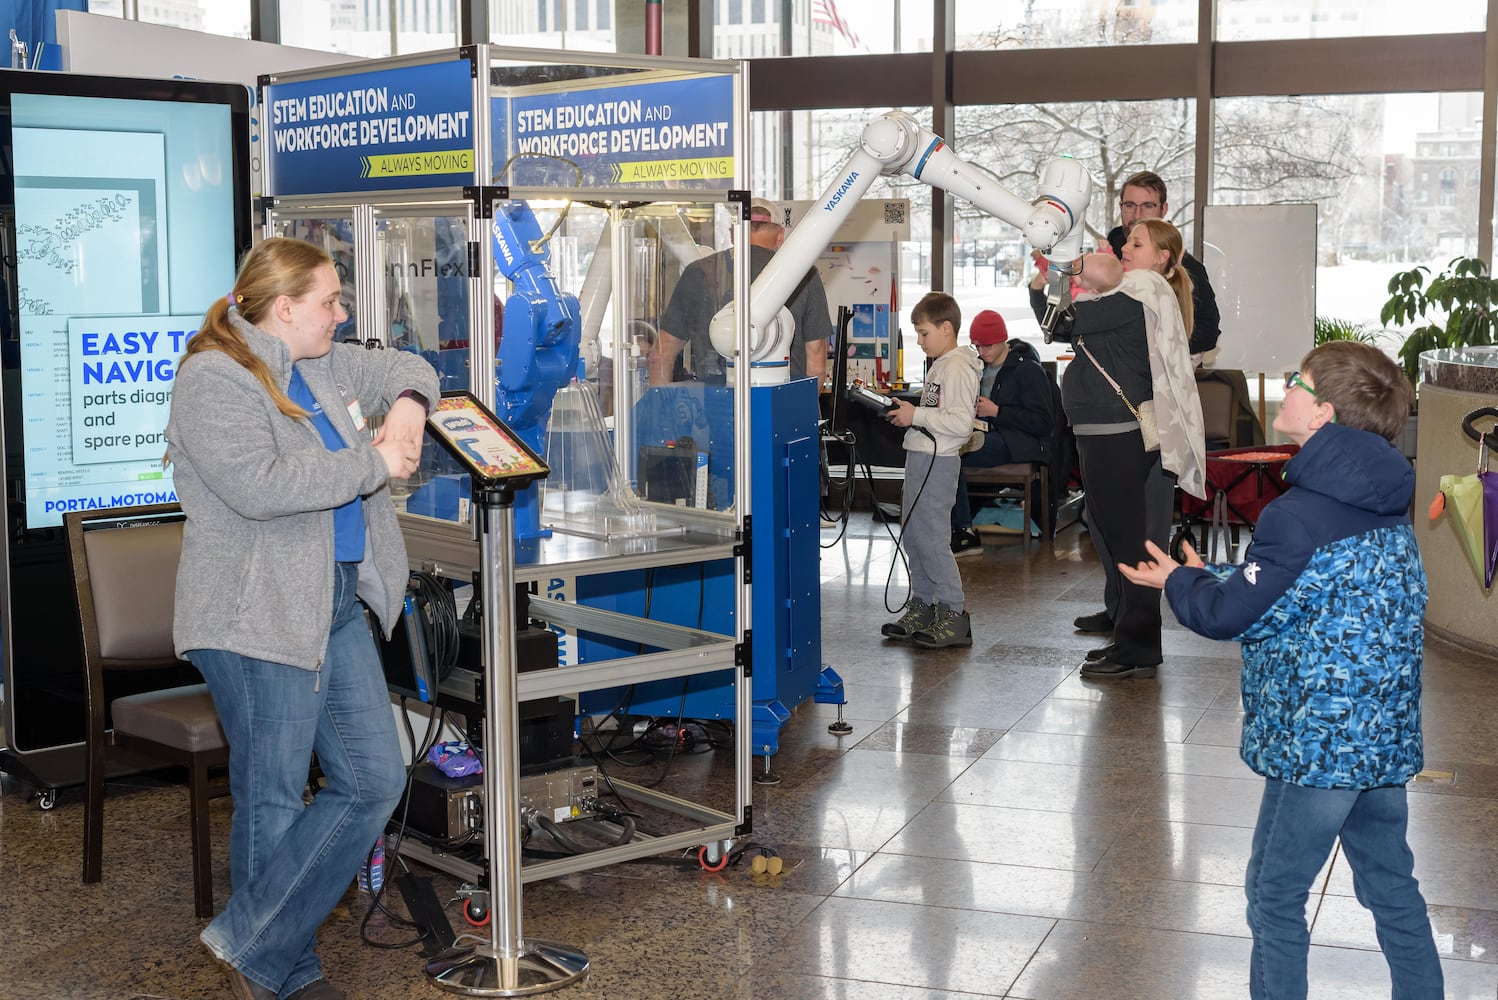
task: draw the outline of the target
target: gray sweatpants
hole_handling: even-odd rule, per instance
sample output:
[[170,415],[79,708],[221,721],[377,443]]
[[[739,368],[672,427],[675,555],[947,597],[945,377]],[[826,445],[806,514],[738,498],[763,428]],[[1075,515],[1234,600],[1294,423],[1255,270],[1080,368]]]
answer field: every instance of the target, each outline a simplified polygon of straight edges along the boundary
[[960,612],[966,607],[961,578],[951,548],[951,515],[960,467],[959,456],[934,456],[923,452],[907,451],[902,497],[902,542],[909,564],[912,598],[929,603],[941,602]]

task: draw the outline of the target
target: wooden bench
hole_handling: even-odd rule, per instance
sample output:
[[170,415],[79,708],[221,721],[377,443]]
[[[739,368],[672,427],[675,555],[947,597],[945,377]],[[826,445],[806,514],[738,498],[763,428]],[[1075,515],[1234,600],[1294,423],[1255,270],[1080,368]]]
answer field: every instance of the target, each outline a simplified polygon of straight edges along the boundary
[[963,473],[968,483],[970,494],[994,496],[1008,496],[1011,490],[1017,489],[1021,501],[1022,519],[1022,550],[1027,557],[1031,546],[1032,504],[1040,503],[1038,521],[1043,539],[1049,540],[1051,536],[1049,465],[1039,462],[1020,462],[984,468],[964,468]]

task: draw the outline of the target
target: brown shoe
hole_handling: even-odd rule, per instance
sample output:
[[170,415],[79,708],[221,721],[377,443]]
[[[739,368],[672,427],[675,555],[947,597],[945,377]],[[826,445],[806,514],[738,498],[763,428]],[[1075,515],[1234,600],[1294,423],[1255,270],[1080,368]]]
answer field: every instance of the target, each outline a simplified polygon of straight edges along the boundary
[[327,979],[321,978],[310,983],[291,994],[288,1000],[346,1000],[346,993],[330,984]]

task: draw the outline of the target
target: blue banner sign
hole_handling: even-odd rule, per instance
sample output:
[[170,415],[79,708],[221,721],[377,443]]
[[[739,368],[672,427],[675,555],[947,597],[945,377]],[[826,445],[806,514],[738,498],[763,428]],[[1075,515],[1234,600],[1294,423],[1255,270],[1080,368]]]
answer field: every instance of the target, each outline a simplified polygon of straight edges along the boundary
[[466,59],[272,85],[266,88],[262,113],[267,126],[266,148],[273,196],[457,186],[475,183],[472,64]]
[[733,76],[709,75],[686,79],[648,82],[495,98],[494,124],[495,176],[492,183],[518,186],[612,187],[653,186],[716,191],[732,188],[736,144],[733,125]]

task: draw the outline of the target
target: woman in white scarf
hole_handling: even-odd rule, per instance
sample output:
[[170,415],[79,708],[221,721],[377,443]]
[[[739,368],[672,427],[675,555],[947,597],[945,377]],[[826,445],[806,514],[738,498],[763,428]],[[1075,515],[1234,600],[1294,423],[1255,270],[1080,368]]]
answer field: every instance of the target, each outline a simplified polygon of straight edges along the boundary
[[[1063,397],[1073,388],[1066,405],[1083,455],[1084,482],[1090,454],[1095,472],[1104,472],[1102,487],[1089,490],[1089,520],[1112,526],[1092,533],[1105,570],[1105,601],[1113,635],[1110,644],[1090,652],[1081,673],[1092,680],[1154,675],[1160,657],[1159,608],[1131,590],[1117,571],[1116,560],[1143,541],[1135,531],[1165,548],[1173,519],[1175,483],[1196,495],[1204,494],[1205,448],[1203,424],[1188,343],[1192,305],[1190,279],[1180,264],[1183,247],[1178,230],[1161,220],[1146,220],[1132,229],[1119,259],[1107,254],[1088,255],[1082,264],[1075,333],[1093,328],[1092,348],[1080,349],[1088,337],[1078,337],[1078,363],[1103,375],[1063,379]],[[1114,423],[1097,406],[1095,392],[1121,396],[1131,413],[1152,409],[1159,433],[1158,458],[1142,467],[1116,451],[1127,446]],[[1108,299],[1115,294],[1138,303],[1137,326],[1116,328],[1133,348],[1104,341],[1089,299]],[[1116,318],[1126,314],[1099,301],[1095,307]],[[1098,384],[1115,378],[1134,386],[1133,390]],[[1131,498],[1120,497],[1117,490],[1140,491]],[[1128,375],[1138,369],[1147,369],[1147,381],[1141,375]],[[1127,395],[1138,396],[1138,407]]]
[[1156,421],[1160,439],[1161,465],[1165,471],[1174,474],[1179,485],[1194,496],[1205,498],[1205,430],[1188,342],[1193,323],[1192,281],[1181,264],[1184,248],[1181,234],[1173,224],[1161,219],[1144,219],[1132,227],[1122,251],[1122,260],[1115,263],[1109,254],[1098,254],[1088,259],[1093,274],[1084,266],[1082,284],[1099,291],[1116,290],[1141,302],[1145,308]]

